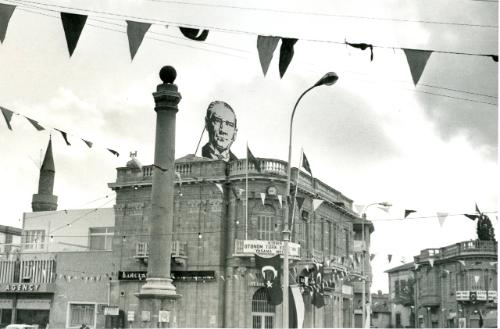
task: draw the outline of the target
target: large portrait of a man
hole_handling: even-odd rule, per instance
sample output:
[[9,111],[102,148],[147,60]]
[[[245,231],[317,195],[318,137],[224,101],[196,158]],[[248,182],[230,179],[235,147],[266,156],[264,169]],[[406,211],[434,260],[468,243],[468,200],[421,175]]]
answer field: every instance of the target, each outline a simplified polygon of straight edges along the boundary
[[237,158],[230,150],[231,145],[235,141],[237,134],[237,122],[234,110],[232,109],[230,105],[222,101],[213,101],[208,106],[205,119],[205,126],[209,136],[209,142],[202,147],[202,156],[206,158],[228,161],[236,160]]

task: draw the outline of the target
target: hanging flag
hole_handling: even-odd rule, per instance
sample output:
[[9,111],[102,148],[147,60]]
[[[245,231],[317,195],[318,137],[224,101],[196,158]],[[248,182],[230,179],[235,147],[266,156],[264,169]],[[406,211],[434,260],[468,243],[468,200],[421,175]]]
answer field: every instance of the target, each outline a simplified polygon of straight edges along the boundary
[[85,25],[87,19],[87,15],[82,15],[70,13],[61,12],[60,14],[66,39],[69,52],[70,56],[71,57],[75,49],[82,31]]
[[404,218],[408,218],[406,217],[412,213],[414,213],[417,211],[415,210],[406,209],[404,214]]
[[303,197],[295,197],[296,202],[299,210],[301,209],[303,204],[305,200],[305,198]]
[[292,286],[290,287],[291,291],[290,295],[294,298],[290,298],[293,300],[294,308],[291,308],[292,312],[295,316],[294,317],[296,321],[296,326],[291,326],[292,322],[288,322],[290,323],[290,328],[293,328],[302,329],[305,315],[305,309],[304,300],[301,293],[300,288],[296,286]]
[[466,264],[464,260],[458,260],[458,261],[462,266],[466,266]]
[[313,202],[313,210],[316,211],[316,209],[325,201],[321,199],[313,199],[312,204]]
[[312,177],[312,173],[311,168],[309,162],[304,152],[303,151],[302,167],[311,174]]
[[8,25],[11,17],[16,7],[17,6],[5,4],[0,3],[0,43],[4,43],[3,42],[5,38]]
[[264,76],[266,75],[271,61],[275,50],[280,39],[279,37],[265,36],[259,35],[257,39],[257,46],[259,57],[260,62]]
[[433,267],[434,263],[434,259],[433,258],[429,258],[429,260],[428,260],[431,267]]
[[479,275],[475,275],[474,278],[476,285],[479,281],[480,277]]
[[145,23],[126,20],[127,24],[127,33],[129,44],[129,48],[132,61],[133,60],[144,38],[146,32],[147,32],[151,25],[150,23]]
[[470,219],[474,221],[479,218],[479,215],[464,214],[464,216],[465,216]]
[[253,164],[253,165],[258,172],[261,172],[261,169],[259,161],[254,157],[248,146],[247,147],[247,158],[249,162]]
[[373,61],[373,45],[364,43],[350,43],[346,41],[345,42],[346,44],[352,47],[360,49],[364,51],[365,50],[368,48],[369,48],[371,53],[370,57],[370,61]]
[[216,187],[220,190],[221,193],[223,193],[223,189],[221,184],[217,183],[215,183]]
[[63,131],[56,128],[53,128],[56,130],[60,132],[66,144],[69,146],[71,145],[68,140],[67,135],[67,133]]
[[375,254],[371,254],[370,257],[370,261],[372,261],[375,257],[376,255]]
[[260,193],[260,196],[262,201],[263,207],[265,204],[266,193]]
[[277,195],[280,206],[281,209],[282,207],[282,195]]
[[178,27],[181,32],[185,37],[195,41],[204,41],[206,40],[208,36],[209,30],[205,30],[201,31],[201,34],[199,29],[190,28],[186,27]]
[[407,49],[403,48],[409,65],[413,80],[415,86],[416,86],[425,68],[427,62],[429,58],[432,53],[432,51],[412,49]]
[[33,126],[33,127],[39,131],[45,130],[45,128],[40,125],[37,121],[27,117],[25,117]]
[[107,149],[108,151],[117,157],[119,157],[119,153],[116,151],[112,149],[108,148]]
[[280,52],[279,67],[280,76],[282,79],[288,67],[292,60],[294,53],[294,45],[298,40],[299,39],[289,38],[281,38],[282,41],[280,49]]
[[255,255],[255,261],[256,267],[260,270],[263,277],[268,298],[268,302],[273,305],[277,305],[281,304],[283,298],[282,293],[280,273],[281,269],[281,262],[279,254],[273,257],[266,258]]
[[93,143],[88,141],[89,140],[86,140],[82,138],[82,141],[86,144],[87,144],[88,147],[91,148]]
[[448,215],[448,213],[437,212],[437,216],[439,221],[440,226],[443,227],[444,222]]
[[392,255],[390,254],[388,254],[387,258],[388,256],[388,262],[390,263],[392,259]]
[[5,120],[8,127],[8,129],[12,130],[11,124],[10,123],[12,118],[13,112],[5,108],[1,107],[0,106],[0,110],[1,110]]
[[324,307],[325,303],[324,296],[325,298],[324,292],[323,279],[324,275],[323,270],[323,266],[320,265],[322,264],[314,264],[316,265],[315,270],[313,273],[314,277],[315,287],[313,287],[313,297],[311,301],[311,302],[315,307],[319,308]]

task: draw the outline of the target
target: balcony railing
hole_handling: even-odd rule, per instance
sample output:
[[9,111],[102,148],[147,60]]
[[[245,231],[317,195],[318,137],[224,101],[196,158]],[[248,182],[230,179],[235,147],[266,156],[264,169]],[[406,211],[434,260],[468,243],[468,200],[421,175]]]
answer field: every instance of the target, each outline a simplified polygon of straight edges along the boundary
[[55,279],[55,268],[56,262],[51,255],[37,255],[36,259],[30,255],[22,255],[20,260],[12,260],[0,261],[0,283],[53,283]]
[[[171,253],[172,257],[187,257],[187,244],[184,242],[176,241],[172,241],[171,249]],[[149,258],[149,243],[147,242],[137,242],[136,246],[136,250],[134,258],[141,259],[145,259]]]
[[438,248],[433,248],[422,250],[419,256],[416,256],[416,262],[431,258],[435,259],[444,259],[458,256],[473,255],[497,255],[497,242],[493,241],[488,241],[472,240],[457,243],[452,245],[437,249]]
[[[287,173],[287,166],[285,161],[270,159],[264,159],[260,158],[262,159],[257,159],[260,165],[261,169],[260,173],[276,175],[286,177]],[[229,162],[229,176],[244,175],[246,174],[247,159],[241,159],[240,160]],[[248,162],[248,172],[252,174],[260,174],[251,162]]]

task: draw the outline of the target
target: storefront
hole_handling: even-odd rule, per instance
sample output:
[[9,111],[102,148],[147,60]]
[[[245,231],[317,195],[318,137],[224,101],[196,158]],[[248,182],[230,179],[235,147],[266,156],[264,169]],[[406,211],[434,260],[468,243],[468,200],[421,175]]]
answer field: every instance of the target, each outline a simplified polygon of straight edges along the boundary
[[25,324],[34,324],[38,325],[40,329],[44,329],[49,322],[50,312],[52,302],[54,293],[54,285],[43,283],[36,284],[26,283],[8,283],[0,285],[0,326],[5,326],[12,323]]

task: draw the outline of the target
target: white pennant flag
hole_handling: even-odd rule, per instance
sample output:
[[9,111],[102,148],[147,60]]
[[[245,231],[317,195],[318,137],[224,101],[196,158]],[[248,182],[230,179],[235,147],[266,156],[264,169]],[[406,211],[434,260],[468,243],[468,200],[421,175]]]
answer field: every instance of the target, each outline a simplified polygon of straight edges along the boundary
[[430,266],[433,267],[434,261],[434,259],[430,258],[429,261]]
[[448,215],[448,213],[438,212],[437,211],[437,215],[439,222],[440,226],[443,227],[444,222]]
[[479,275],[475,275],[474,278],[476,285],[479,281],[480,277]]
[[265,205],[265,203],[266,193],[260,193],[261,201],[262,199],[262,204]]
[[389,213],[389,207],[383,206],[378,206],[379,209],[385,211],[383,212]]
[[280,206],[281,209],[282,207],[282,195],[277,195]]
[[313,202],[313,209],[315,212],[317,208],[322,204],[324,200],[320,199],[313,199],[312,204]]
[[364,205],[356,205],[354,206],[356,210],[359,215],[362,215],[362,212],[365,207]]
[[244,191],[245,193],[245,189],[240,188],[239,191],[239,195],[241,196]]
[[221,193],[223,193],[223,189],[221,184],[217,183],[215,183],[216,187],[220,190]]
[[458,261],[462,266],[466,266],[465,261],[461,260],[458,260]]
[[419,264],[415,263],[414,266],[416,271],[419,267]]

